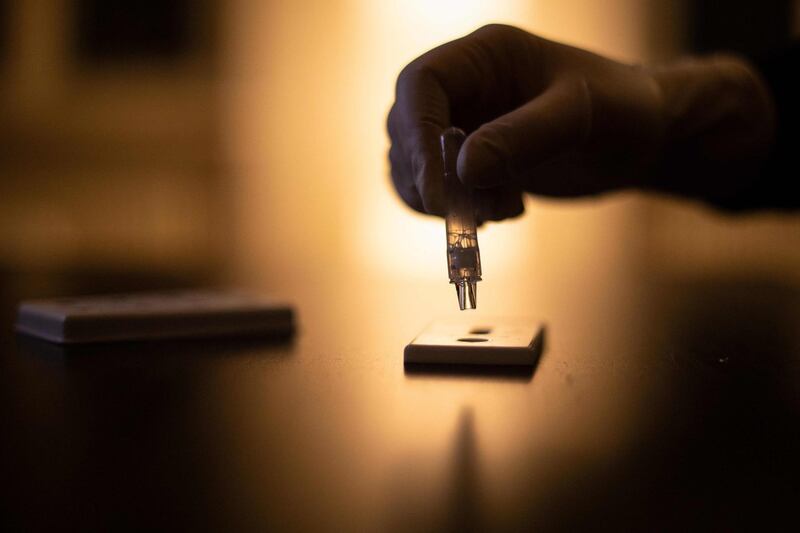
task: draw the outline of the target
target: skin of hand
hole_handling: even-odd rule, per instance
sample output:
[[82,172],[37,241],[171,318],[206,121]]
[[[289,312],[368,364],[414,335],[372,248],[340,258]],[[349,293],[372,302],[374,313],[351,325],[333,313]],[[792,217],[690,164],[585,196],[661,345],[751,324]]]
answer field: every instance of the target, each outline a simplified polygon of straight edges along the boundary
[[392,182],[401,197],[412,209],[442,216],[445,208],[439,135],[449,126],[461,127],[468,135],[459,155],[457,169],[460,180],[475,190],[476,213],[480,221],[510,218],[523,213],[522,192],[555,197],[577,197],[626,188],[662,191],[715,202],[749,190],[772,140],[775,120],[770,97],[756,71],[743,59],[724,55],[687,59],[671,65],[652,68],[622,64],[577,48],[549,41],[508,25],[490,25],[425,53],[403,69],[397,80],[395,101],[388,118]]

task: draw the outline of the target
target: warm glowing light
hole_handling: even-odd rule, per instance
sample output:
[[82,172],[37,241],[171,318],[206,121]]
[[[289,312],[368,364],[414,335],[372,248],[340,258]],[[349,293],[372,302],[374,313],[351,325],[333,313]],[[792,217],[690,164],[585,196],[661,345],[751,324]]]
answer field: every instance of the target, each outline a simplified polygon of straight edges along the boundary
[[[616,0],[600,7],[589,0],[526,0],[366,1],[290,3],[240,1],[227,4],[228,42],[224,91],[226,155],[234,162],[231,178],[237,189],[231,212],[236,218],[236,241],[232,247],[239,255],[234,262],[244,270],[235,273],[245,279],[270,280],[281,286],[352,276],[411,281],[438,280],[447,283],[444,222],[417,214],[401,204],[391,187],[387,157],[388,144],[384,121],[394,96],[395,79],[403,66],[430,48],[466,34],[489,22],[509,23],[554,38],[576,42],[613,55],[634,57],[639,43],[636,1]],[[530,274],[522,258],[547,247],[590,253],[584,244],[595,241],[592,232],[609,230],[610,218],[569,233],[563,220],[554,222],[539,210],[516,221],[488,226],[479,231],[485,283]],[[574,258],[561,254],[551,260],[576,263]]]

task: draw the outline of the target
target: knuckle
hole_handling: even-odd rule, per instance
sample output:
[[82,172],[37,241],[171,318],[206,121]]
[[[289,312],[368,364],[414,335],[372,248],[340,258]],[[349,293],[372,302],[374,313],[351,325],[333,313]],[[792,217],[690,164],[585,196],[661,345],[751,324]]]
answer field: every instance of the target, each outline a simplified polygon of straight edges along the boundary
[[392,166],[393,170],[395,169],[399,170],[401,167],[402,154],[399,147],[395,142],[390,146],[389,153],[389,160]]
[[482,26],[473,32],[476,37],[495,38],[507,35],[514,31],[518,31],[518,29],[509,25],[497,23],[491,23]]
[[396,111],[396,106],[393,106],[386,120],[386,130],[391,144],[390,146],[392,150],[403,150],[403,125],[397,110]]
[[537,37],[519,28],[509,25],[497,23],[491,23],[478,28],[472,35],[479,40],[497,43],[501,45],[507,45],[508,50],[523,49],[525,44],[531,39],[540,40]]
[[392,105],[386,119],[386,128],[388,135],[389,133],[390,138],[394,139],[395,135],[396,112],[396,105]]
[[482,125],[476,133],[475,138],[475,143],[481,148],[482,154],[498,163],[504,161],[513,156],[516,151],[514,127],[505,121],[499,119],[490,123]]
[[422,82],[428,79],[432,76],[431,68],[426,59],[425,56],[421,56],[404,67],[398,75],[396,86],[396,94],[398,99],[408,92],[416,87],[420,86]]

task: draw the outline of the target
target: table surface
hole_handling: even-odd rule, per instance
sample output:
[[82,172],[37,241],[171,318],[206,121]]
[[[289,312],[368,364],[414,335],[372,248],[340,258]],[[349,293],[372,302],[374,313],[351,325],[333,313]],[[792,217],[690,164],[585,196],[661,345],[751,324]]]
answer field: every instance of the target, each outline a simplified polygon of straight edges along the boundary
[[0,422],[4,519],[26,530],[193,525],[205,529],[464,530],[567,529],[581,526],[659,528],[689,524],[725,529],[797,520],[800,456],[800,299],[797,290],[779,280],[659,276],[649,272],[587,268],[583,276],[559,282],[551,278],[504,285],[487,279],[480,287],[481,313],[542,317],[548,325],[547,347],[532,372],[456,368],[403,368],[403,347],[433,318],[452,315],[456,299],[447,283],[399,285],[367,279],[307,284],[290,289],[301,326],[293,341],[222,340],[150,342],[65,349],[12,334],[14,298],[4,300],[0,371]]

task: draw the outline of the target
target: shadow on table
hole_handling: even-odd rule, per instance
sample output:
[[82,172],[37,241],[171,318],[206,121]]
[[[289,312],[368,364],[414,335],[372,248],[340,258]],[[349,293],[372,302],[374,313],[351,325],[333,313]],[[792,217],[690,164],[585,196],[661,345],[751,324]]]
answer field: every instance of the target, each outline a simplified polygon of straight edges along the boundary
[[453,454],[453,460],[449,479],[451,484],[449,496],[449,500],[446,505],[445,530],[457,532],[485,531],[487,526],[482,508],[481,495],[481,481],[479,473],[479,466],[474,414],[471,408],[465,406],[460,413],[455,439]]
[[427,467],[426,458],[413,458],[408,460],[408,464],[401,464],[391,479],[388,494],[389,507],[386,518],[380,529],[384,531],[448,531],[459,532],[486,531],[488,526],[484,510],[479,462],[479,452],[477,443],[474,412],[470,406],[461,407],[454,430],[453,442],[447,455],[450,459],[442,477],[408,476],[408,472]]

